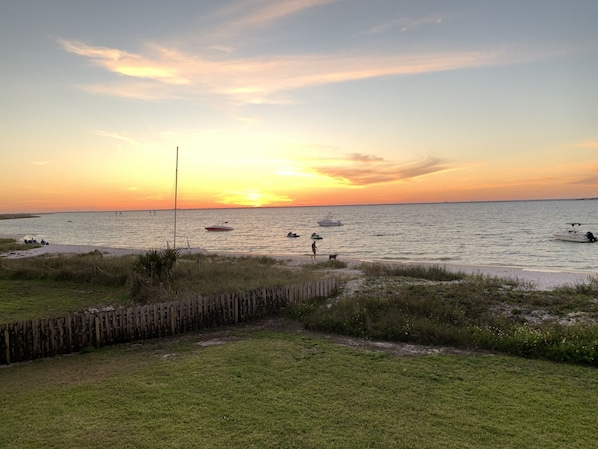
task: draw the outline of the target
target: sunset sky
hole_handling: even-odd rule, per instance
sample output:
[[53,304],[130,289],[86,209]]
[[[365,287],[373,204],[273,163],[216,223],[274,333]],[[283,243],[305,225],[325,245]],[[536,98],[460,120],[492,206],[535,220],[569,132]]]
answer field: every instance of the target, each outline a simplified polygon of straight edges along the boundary
[[0,7],[0,213],[96,210],[166,209],[174,207],[176,151],[179,147],[178,208],[318,205],[598,197],[598,2],[594,0],[416,0],[168,0],[5,0]]

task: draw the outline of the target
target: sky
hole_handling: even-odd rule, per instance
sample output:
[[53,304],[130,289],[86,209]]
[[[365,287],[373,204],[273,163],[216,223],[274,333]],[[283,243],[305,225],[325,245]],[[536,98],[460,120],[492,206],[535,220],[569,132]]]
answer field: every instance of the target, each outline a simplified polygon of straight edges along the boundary
[[0,213],[69,211],[173,209],[188,208],[291,206],[584,198],[598,198],[598,4],[593,0],[213,0],[2,0],[0,10]]

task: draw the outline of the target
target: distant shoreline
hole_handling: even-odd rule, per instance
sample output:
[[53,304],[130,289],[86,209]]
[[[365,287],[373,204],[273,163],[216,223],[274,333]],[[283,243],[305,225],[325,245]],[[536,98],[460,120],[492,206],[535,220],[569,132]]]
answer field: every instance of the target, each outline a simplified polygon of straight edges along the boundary
[[26,213],[18,213],[16,214],[0,214],[0,220],[18,219],[29,218],[39,218],[39,215],[35,215]]

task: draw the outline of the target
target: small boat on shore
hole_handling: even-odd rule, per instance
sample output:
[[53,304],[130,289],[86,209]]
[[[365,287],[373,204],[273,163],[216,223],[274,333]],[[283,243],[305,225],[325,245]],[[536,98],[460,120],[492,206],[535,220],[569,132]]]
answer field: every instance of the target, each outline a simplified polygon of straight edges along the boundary
[[581,223],[575,222],[571,222],[567,223],[568,227],[560,231],[555,232],[552,234],[556,239],[564,241],[576,242],[581,243],[589,243],[598,241],[598,239],[593,233],[589,231],[585,231],[581,229]]
[[209,226],[205,228],[207,231],[216,232],[222,232],[231,231],[234,229],[230,226],[228,226],[228,222],[223,222],[225,223],[221,224]]
[[332,215],[328,215],[323,219],[316,222],[321,226],[326,227],[330,227],[341,226],[343,225],[340,220],[335,220]]
[[312,233],[311,238],[311,239],[316,240],[320,240],[323,238],[316,233]]

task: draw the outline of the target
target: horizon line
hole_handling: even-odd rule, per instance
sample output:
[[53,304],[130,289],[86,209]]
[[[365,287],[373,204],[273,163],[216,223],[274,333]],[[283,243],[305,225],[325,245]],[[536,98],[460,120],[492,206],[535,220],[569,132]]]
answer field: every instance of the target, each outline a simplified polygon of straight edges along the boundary
[[[218,207],[177,208],[175,210],[218,210],[241,209],[280,209],[284,208],[331,207],[351,207],[374,206],[409,205],[457,204],[484,203],[524,202],[539,201],[573,201],[598,200],[598,197],[581,197],[579,198],[561,198],[539,199],[518,199],[496,200],[480,200],[458,201],[441,201],[419,202],[378,203],[342,204],[316,205],[295,205],[273,206],[240,206]],[[0,213],[0,216],[9,215],[36,215],[60,213],[94,213],[117,212],[174,211],[176,208],[142,209],[112,209],[90,210],[68,210],[45,212],[8,212]]]

